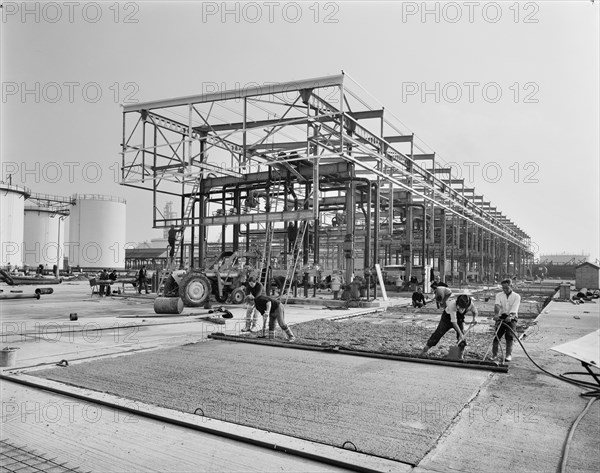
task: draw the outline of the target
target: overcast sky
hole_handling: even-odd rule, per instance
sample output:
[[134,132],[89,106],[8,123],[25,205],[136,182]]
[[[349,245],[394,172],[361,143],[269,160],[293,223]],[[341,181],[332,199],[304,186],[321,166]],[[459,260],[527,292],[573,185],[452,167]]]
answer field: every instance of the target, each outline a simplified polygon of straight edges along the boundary
[[590,253],[593,260],[599,257],[599,2],[583,1],[557,2],[252,2],[248,3],[196,2],[64,2],[40,3],[4,2],[1,27],[2,79],[2,179],[11,172],[13,184],[29,186],[34,192],[57,194],[90,193],[120,196],[128,199],[127,241],[143,241],[163,233],[152,229],[151,193],[118,185],[123,103],[178,97],[213,90],[339,74],[343,69],[423,141],[481,194],[528,234],[541,253]]

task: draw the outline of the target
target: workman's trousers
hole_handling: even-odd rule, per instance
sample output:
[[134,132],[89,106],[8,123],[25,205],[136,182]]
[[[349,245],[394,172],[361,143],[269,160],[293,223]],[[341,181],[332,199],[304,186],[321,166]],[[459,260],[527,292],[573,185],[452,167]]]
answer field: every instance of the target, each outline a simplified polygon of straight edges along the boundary
[[255,309],[254,304],[249,304],[247,309],[246,312],[246,322],[245,329],[248,330],[255,327],[258,317],[257,311]]
[[285,322],[284,315],[284,309],[281,304],[277,309],[271,311],[269,315],[268,328],[269,331],[275,331],[275,323],[277,322],[279,326],[282,330],[286,331],[288,328]]
[[[454,328],[451,322],[450,315],[445,311],[444,311],[437,327],[433,334],[430,337],[426,344],[429,348],[437,345],[441,338],[450,330]],[[462,332],[464,333],[464,315],[457,314],[457,324]],[[461,337],[456,333],[457,340]]]
[[144,280],[138,282],[138,293],[142,294],[141,293],[143,287],[147,295],[149,293],[148,288],[148,284],[146,280]]
[[168,240],[168,245],[170,246],[170,250],[169,257],[172,258],[173,258],[175,249],[175,240]]
[[[501,338],[505,335],[506,343],[506,351],[505,356],[512,355],[512,352],[514,340],[514,336],[513,332],[516,333],[516,327],[517,323],[516,320],[512,320],[509,322],[504,322],[500,320],[496,322],[495,329],[496,335],[494,338],[492,348],[492,356],[497,356],[498,352],[498,346]],[[509,330],[509,326],[511,330],[513,331]]]

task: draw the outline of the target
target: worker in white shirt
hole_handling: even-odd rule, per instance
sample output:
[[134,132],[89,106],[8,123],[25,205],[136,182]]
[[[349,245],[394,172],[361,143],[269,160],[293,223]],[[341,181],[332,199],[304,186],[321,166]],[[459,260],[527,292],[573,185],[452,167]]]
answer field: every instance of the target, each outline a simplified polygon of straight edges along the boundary
[[492,357],[497,359],[498,347],[501,338],[505,335],[506,345],[505,361],[511,361],[514,338],[516,331],[519,307],[521,299],[520,295],[512,290],[512,280],[506,279],[501,282],[502,287],[502,291],[495,296],[494,314],[494,319],[496,323],[495,330],[495,335],[492,348]]
[[448,287],[442,286],[437,286],[434,291],[434,295],[436,302],[437,308],[445,308],[449,298],[451,297],[453,293]]

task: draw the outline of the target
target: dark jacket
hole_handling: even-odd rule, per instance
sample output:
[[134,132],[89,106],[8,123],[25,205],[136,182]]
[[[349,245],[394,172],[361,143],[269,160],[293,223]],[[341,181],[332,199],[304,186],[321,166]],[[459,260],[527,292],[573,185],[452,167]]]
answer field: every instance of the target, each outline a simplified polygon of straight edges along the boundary
[[264,315],[267,307],[267,303],[271,301],[271,313],[273,313],[280,308],[280,302],[274,299],[264,295],[259,295],[261,296],[256,297],[254,303],[255,301],[255,307],[260,313]]

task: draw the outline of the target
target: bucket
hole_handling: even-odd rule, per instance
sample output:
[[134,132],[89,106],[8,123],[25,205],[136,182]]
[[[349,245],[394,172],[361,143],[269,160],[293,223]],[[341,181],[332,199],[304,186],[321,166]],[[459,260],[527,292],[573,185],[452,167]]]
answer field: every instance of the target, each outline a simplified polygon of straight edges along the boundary
[[16,351],[19,348],[9,347],[0,350],[0,367],[13,367],[16,363]]

